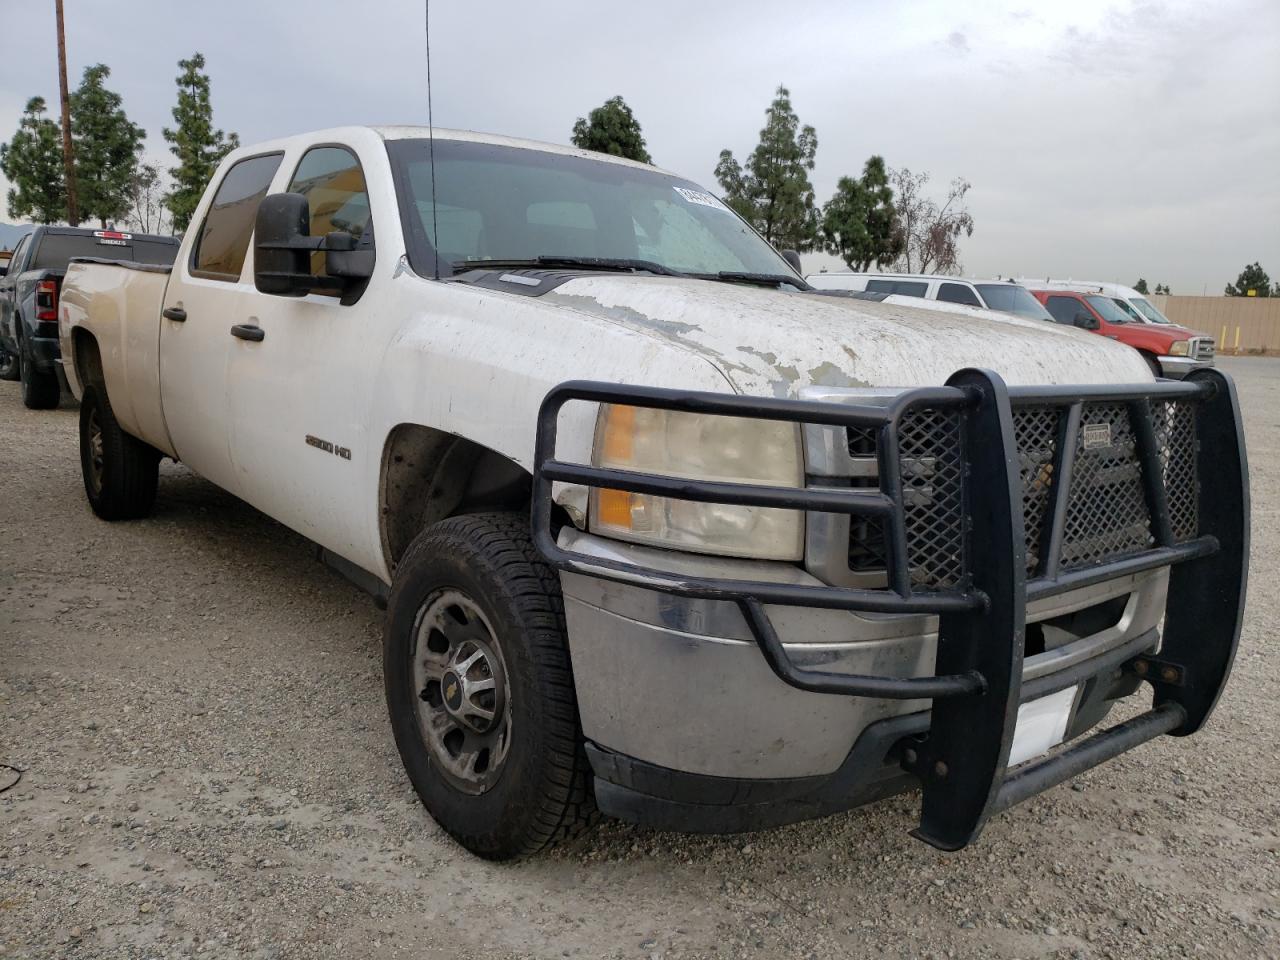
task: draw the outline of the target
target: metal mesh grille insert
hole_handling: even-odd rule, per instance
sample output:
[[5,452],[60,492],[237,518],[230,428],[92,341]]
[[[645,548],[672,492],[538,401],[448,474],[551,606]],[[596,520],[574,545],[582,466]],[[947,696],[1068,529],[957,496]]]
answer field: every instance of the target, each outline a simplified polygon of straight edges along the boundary
[[1153,541],[1134,434],[1130,422],[1128,408],[1120,402],[1084,405],[1071,480],[1063,540],[1061,562],[1065,569],[1079,568],[1149,548]]
[[1050,508],[1059,432],[1059,410],[1053,407],[1043,406],[1014,410],[1013,418],[1022,487],[1022,503],[1026,542],[1026,564],[1028,572],[1036,570],[1040,563],[1046,515]]
[[[1066,571],[1104,563],[1154,546],[1139,453],[1127,403],[1121,402],[1084,403],[1067,500],[1060,561]],[[913,586],[943,590],[962,585],[966,575],[963,470],[959,413],[922,407],[902,417],[899,439],[908,564]],[[1045,404],[1014,407],[1013,421],[1020,477],[1028,575],[1033,577],[1044,568],[1048,519],[1056,496],[1060,435],[1070,405]],[[1196,416],[1194,400],[1152,402],[1152,418],[1174,539],[1183,543],[1199,534]],[[860,572],[883,569],[887,561],[885,533],[879,521],[854,519],[849,544],[849,569]],[[858,470],[853,486],[879,486],[875,477],[876,431],[867,429],[848,431],[849,452]]]
[[909,412],[902,420],[899,433],[899,450],[907,540],[907,560],[913,585],[939,589],[957,586],[963,582],[965,571],[965,531],[963,519],[961,435],[959,415],[953,412],[923,408]]
[[1152,405],[1153,427],[1159,452],[1171,525],[1175,540],[1182,543],[1193,538],[1199,533],[1199,482],[1197,468],[1198,445],[1194,406],[1184,401],[1175,401]]

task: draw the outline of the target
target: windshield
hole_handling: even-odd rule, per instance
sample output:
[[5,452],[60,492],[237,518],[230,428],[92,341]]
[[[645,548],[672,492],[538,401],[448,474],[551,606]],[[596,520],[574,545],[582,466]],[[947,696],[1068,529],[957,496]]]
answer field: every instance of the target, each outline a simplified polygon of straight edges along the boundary
[[1084,298],[1104,321],[1114,324],[1122,324],[1130,322],[1128,315],[1116,305],[1111,298],[1099,295],[1091,295]]
[[975,284],[988,308],[1033,319],[1053,321],[1053,318],[1039,302],[1026,288],[1010,283]]
[[1155,306],[1145,299],[1139,298],[1135,298],[1130,301],[1143,315],[1148,322],[1163,324],[1172,324],[1172,321],[1163,315]]
[[437,227],[441,277],[483,265],[485,261],[536,261],[538,257],[591,258],[646,261],[673,272],[714,275],[724,272],[795,276],[784,259],[727,206],[692,182],[644,168],[522,148],[438,139],[434,147],[436,210],[432,210],[432,176],[428,140],[387,141],[400,200],[411,266],[422,276],[433,276]]

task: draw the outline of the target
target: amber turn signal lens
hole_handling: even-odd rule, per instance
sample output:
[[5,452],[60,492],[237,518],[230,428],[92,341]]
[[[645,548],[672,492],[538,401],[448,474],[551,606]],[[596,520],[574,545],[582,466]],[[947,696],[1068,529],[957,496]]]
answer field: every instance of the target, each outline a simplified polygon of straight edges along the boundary
[[632,406],[611,404],[606,407],[604,419],[603,442],[604,457],[610,462],[628,462],[632,459],[635,428],[636,408]]
[[624,529],[630,529],[632,525],[631,509],[632,505],[632,494],[626,490],[606,489],[599,489],[597,502],[600,522]]

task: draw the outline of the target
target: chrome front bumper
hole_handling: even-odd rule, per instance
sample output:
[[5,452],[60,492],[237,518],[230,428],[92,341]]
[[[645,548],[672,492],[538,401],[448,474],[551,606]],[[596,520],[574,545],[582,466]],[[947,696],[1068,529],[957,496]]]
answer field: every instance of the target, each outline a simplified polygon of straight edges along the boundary
[[1213,359],[1201,360],[1183,356],[1160,356],[1156,358],[1164,377],[1170,379],[1182,379],[1196,370],[1211,368],[1215,365]]
[[[931,701],[843,697],[801,690],[782,683],[764,661],[737,603],[691,598],[566,572],[562,577],[570,646],[584,737],[600,747],[668,770],[741,780],[825,776],[837,771],[865,729],[879,720],[927,711]],[[850,675],[925,677],[934,674],[939,618],[923,615],[882,615],[803,607],[769,606],[768,611],[792,660],[799,666]],[[1028,624],[1061,619],[1072,613],[1124,597],[1123,610],[1108,627],[1024,660],[1022,683],[1062,670],[1154,631],[1165,607],[1169,571],[1161,568],[1028,603]],[[630,560],[648,566],[670,561],[671,554],[566,530],[561,533],[562,548],[589,556]],[[754,564],[760,577],[784,577],[790,565]],[[700,565],[746,564],[690,557]],[[817,582],[798,570],[794,582]],[[717,571],[737,577],[741,569]]]

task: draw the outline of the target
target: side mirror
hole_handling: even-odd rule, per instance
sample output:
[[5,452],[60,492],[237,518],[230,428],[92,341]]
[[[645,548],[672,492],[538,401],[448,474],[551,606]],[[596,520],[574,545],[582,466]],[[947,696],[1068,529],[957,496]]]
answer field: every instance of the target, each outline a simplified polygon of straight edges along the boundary
[[344,231],[336,231],[325,235],[323,248],[326,252],[326,273],[328,277],[348,281],[344,285],[369,279],[373,272],[373,251],[369,249],[358,249],[358,240],[352,235]]
[[[338,231],[319,237],[309,236],[310,214],[307,198],[294,192],[264,196],[258,207],[255,220],[254,282],[258,292],[287,296],[300,296],[316,288],[343,290],[354,283],[372,277],[373,250],[358,250],[356,239],[349,233]],[[326,273],[322,277],[312,274],[310,261],[312,252],[326,252]]]
[[267,195],[260,201],[256,214],[254,240],[254,284],[259,292],[276,295],[301,296],[316,285],[310,271],[310,255],[318,246],[309,236],[310,215],[308,200],[302,194],[284,193]]
[[795,249],[787,249],[779,252],[785,261],[794,269],[797,274],[803,275],[800,255]]
[[1094,330],[1098,329],[1098,323],[1092,315],[1084,311],[1078,311],[1073,318],[1073,324],[1077,327],[1089,330]]

